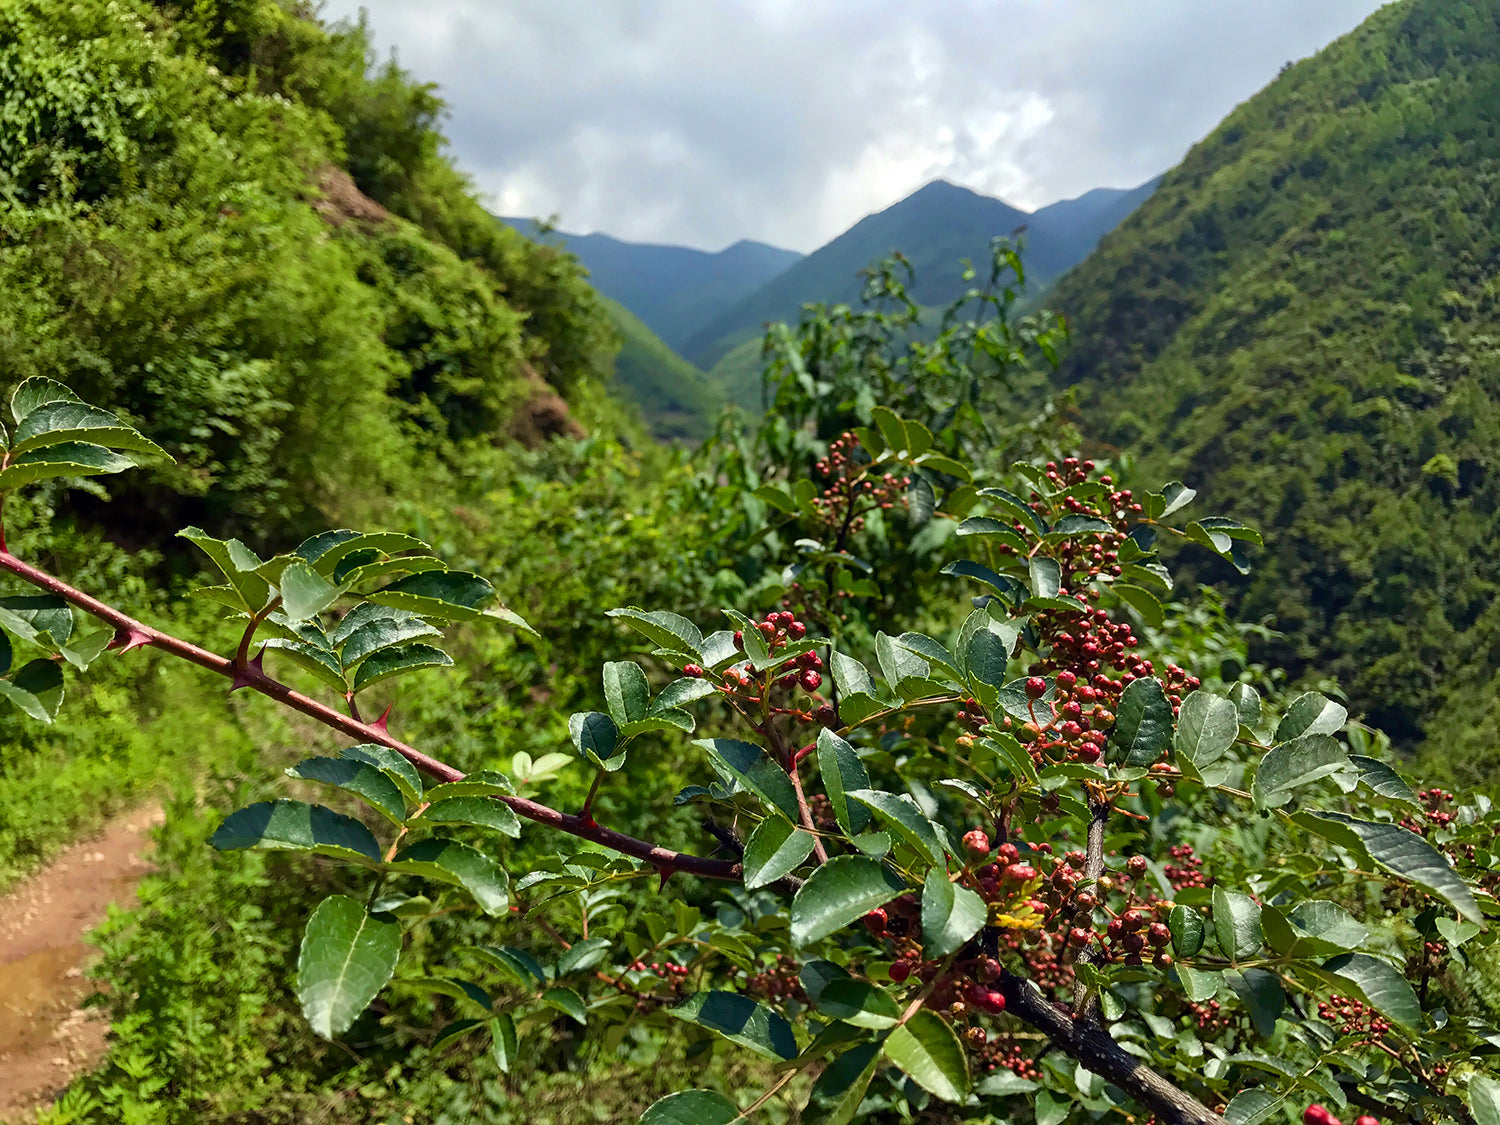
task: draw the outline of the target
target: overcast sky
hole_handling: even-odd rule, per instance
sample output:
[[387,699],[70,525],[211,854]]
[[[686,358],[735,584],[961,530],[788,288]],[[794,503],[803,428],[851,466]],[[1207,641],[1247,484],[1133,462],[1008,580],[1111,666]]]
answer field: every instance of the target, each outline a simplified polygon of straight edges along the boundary
[[717,249],[745,236],[806,252],[934,178],[945,178],[1029,209],[1100,186],[1131,187],[1172,166],[1234,106],[1271,80],[1284,62],[1307,56],[1364,20],[1378,0],[363,0],[326,0],[325,18],[353,17],[366,8],[381,52],[394,48],[415,77],[439,84],[451,110],[446,128],[456,158],[494,209],[511,216],[558,216],[567,230]]

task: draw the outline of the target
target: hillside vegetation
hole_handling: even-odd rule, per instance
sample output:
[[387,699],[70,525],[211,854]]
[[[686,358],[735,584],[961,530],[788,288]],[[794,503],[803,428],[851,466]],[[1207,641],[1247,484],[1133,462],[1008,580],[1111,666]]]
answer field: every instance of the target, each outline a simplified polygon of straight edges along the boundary
[[1226,119],[1050,298],[1072,321],[1073,341],[1060,378],[1081,388],[1084,428],[1101,443],[1135,452],[1147,474],[1180,475],[1265,529],[1269,553],[1242,586],[1242,613],[1269,617],[1284,636],[1261,653],[1335,673],[1360,711],[1409,746],[1424,744],[1463,777],[1493,777],[1500,764],[1500,477],[1495,434],[1500,433],[1500,144],[1493,110],[1500,101],[1500,8],[1485,0],[1413,0],[1384,8],[1357,30],[1289,70]]

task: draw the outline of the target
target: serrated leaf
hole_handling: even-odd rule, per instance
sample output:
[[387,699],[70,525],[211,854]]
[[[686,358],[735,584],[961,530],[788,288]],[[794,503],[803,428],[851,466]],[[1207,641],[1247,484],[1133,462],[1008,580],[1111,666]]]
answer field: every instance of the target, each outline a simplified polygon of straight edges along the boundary
[[665,686],[651,703],[647,713],[652,714],[679,709],[688,703],[717,694],[718,689],[705,678],[681,678]]
[[1263,1087],[1253,1087],[1241,1091],[1232,1098],[1224,1110],[1224,1118],[1228,1125],[1260,1125],[1275,1115],[1287,1097],[1287,1093],[1278,1093]]
[[453,797],[433,802],[414,823],[424,821],[449,824],[456,823],[489,829],[517,839],[521,832],[520,820],[510,808],[498,800],[482,797]]
[[1189,504],[1197,495],[1195,490],[1187,487],[1179,481],[1172,481],[1163,486],[1161,495],[1164,502],[1163,507],[1157,518],[1163,518],[1174,513]]
[[388,605],[448,621],[468,621],[478,617],[484,604],[494,597],[492,584],[480,576],[468,572],[447,570],[439,571],[434,570],[407,576],[369,595],[368,600],[377,604]]
[[1198,689],[1184,698],[1180,707],[1173,743],[1177,764],[1186,772],[1190,768],[1209,785],[1222,784],[1226,773],[1221,761],[1238,737],[1240,722],[1239,710],[1230,701]]
[[1275,741],[1279,743],[1305,735],[1332,735],[1342,730],[1347,719],[1347,709],[1317,692],[1307,692],[1295,699],[1279,723],[1275,733]]
[[697,1090],[690,1090],[671,1094],[652,1104],[640,1119],[640,1125],[730,1125],[741,1118],[735,1105],[716,1092]]
[[1175,968],[1183,985],[1185,997],[1191,1002],[1199,1003],[1212,998],[1218,991],[1224,982],[1224,975],[1218,971],[1200,970],[1179,962]]
[[969,560],[961,559],[949,563],[941,568],[940,574],[975,579],[989,585],[1004,599],[1015,606],[1027,599],[1027,588],[1018,580],[1006,575],[1002,575],[987,567]]
[[1149,766],[1157,761],[1169,746],[1173,731],[1173,710],[1159,681],[1152,677],[1143,677],[1130,682],[1122,692],[1116,713],[1116,723],[1110,737],[1109,761],[1135,767]]
[[832,677],[841,697],[859,694],[873,696],[877,694],[875,683],[865,666],[856,659],[834,649],[829,663]]
[[579,754],[586,761],[600,768],[607,769],[618,768],[619,762],[610,763],[614,760],[619,740],[619,731],[614,721],[609,715],[599,712],[581,712],[570,715],[569,724],[570,737]]
[[870,820],[870,813],[859,803],[851,805],[846,796],[848,790],[869,788],[870,780],[867,770],[851,745],[832,731],[825,728],[819,731],[817,742],[817,755],[820,776],[837,821],[846,834],[853,836],[863,832]]
[[1048,599],[1058,597],[1061,590],[1061,568],[1056,559],[1039,555],[1031,558],[1028,562],[1031,592],[1034,597]]
[[[360,552],[346,557],[335,570],[332,577],[344,590],[356,590],[377,579],[441,571],[446,572],[448,567],[439,559],[426,556],[403,556],[370,561],[371,553]],[[493,612],[485,609],[484,614]]]
[[32,412],[47,404],[55,402],[82,403],[82,399],[64,384],[46,377],[34,376],[22,381],[15,389],[11,398],[12,416],[19,427]]
[[339,756],[348,760],[367,763],[381,770],[396,786],[409,806],[421,802],[423,786],[420,776],[414,766],[395,750],[376,744],[360,744],[340,749]]
[[1363,953],[1347,953],[1333,958],[1322,965],[1322,971],[1335,977],[1346,985],[1348,990],[1396,1022],[1408,1028],[1421,1028],[1425,1022],[1420,1002],[1410,984],[1398,970],[1386,962]]
[[348,691],[348,685],[337,657],[332,653],[314,644],[280,637],[271,637],[262,642],[264,648],[283,653],[292,663],[313,675],[341,695]]
[[848,1125],[858,1110],[878,1065],[881,1045],[873,1042],[858,1044],[837,1056],[824,1070],[814,1085],[800,1119],[802,1125]]
[[1153,628],[1161,628],[1165,620],[1164,611],[1160,601],[1154,594],[1141,587],[1118,582],[1110,586],[1111,592],[1137,612],[1145,623]]
[[1286,995],[1278,978],[1264,969],[1251,967],[1242,973],[1232,973],[1227,976],[1228,982],[1248,1011],[1258,1034],[1268,1039],[1274,1035],[1276,1021],[1286,1006]]
[[510,946],[479,945],[470,947],[470,951],[511,980],[517,987],[530,990],[535,984],[546,982],[546,974],[541,965],[526,951]]
[[434,646],[419,642],[385,648],[367,657],[358,667],[354,674],[353,689],[356,693],[393,676],[424,668],[452,666],[453,660],[446,653]]
[[1247,684],[1235,683],[1229,688],[1229,698],[1236,706],[1239,716],[1239,721],[1242,726],[1253,729],[1259,724],[1262,710],[1261,698],[1256,689]]
[[541,998],[542,1002],[565,1014],[581,1025],[587,1025],[587,1013],[586,1006],[581,996],[572,988],[556,986],[544,991]]
[[604,690],[610,714],[619,727],[645,717],[650,693],[644,673],[635,662],[608,662],[604,665],[602,674]]
[[1035,511],[1019,497],[1001,488],[995,487],[987,487],[979,490],[978,494],[999,504],[1028,526],[1038,535],[1044,534],[1045,528]]
[[303,934],[298,961],[297,991],[303,1013],[315,1033],[328,1040],[348,1029],[390,979],[400,954],[401,926],[392,915],[370,915],[358,901],[340,894],[325,898],[312,912]]
[[[195,526],[178,531],[178,536],[186,539],[203,551],[221,572],[240,598],[242,607],[252,612],[262,609],[270,599],[270,586],[266,579],[255,572],[261,561],[237,539],[217,540]],[[239,563],[247,564],[243,569]]]
[[943,849],[932,823],[910,796],[893,794],[867,788],[847,791],[846,796],[870,809],[886,829],[912,847],[929,863],[942,863]]
[[722,991],[701,991],[688,997],[680,1004],[668,1010],[668,1015],[700,1025],[767,1058],[779,1060],[787,1060],[797,1057],[798,1051],[791,1025],[781,1015],[741,993]]
[[557,964],[557,976],[565,977],[577,972],[590,970],[602,963],[612,945],[611,939],[603,937],[594,937],[578,941],[562,955]]
[[353,608],[332,632],[331,641],[338,649],[343,666],[350,669],[380,650],[428,637],[441,636],[441,631],[416,614],[389,606],[361,603]]
[[1079,514],[1069,514],[1059,518],[1044,538],[1050,541],[1054,541],[1083,535],[1102,534],[1113,534],[1116,530],[1114,526],[1095,516]]
[[100,446],[78,442],[63,442],[46,448],[36,449],[14,458],[0,474],[0,492],[23,486],[39,480],[60,477],[82,477],[111,474],[135,467],[136,461]]
[[817,867],[794,897],[791,909],[791,938],[796,947],[803,948],[848,926],[872,910],[907,891],[904,882],[881,862],[861,856],[838,856]]
[[1278,807],[1291,799],[1293,789],[1344,769],[1349,765],[1349,759],[1343,747],[1329,735],[1320,733],[1301,735],[1274,747],[1263,756],[1252,786],[1252,792],[1258,807]]
[[294,555],[313,567],[316,572],[325,578],[334,576],[343,562],[352,554],[372,552],[376,555],[393,555],[407,551],[428,551],[432,548],[426,543],[407,534],[392,532],[361,533],[350,529],[335,529],[314,535],[295,548]]
[[965,519],[958,526],[956,534],[960,536],[980,536],[995,539],[1020,551],[1026,551],[1026,540],[1009,525],[991,517],[978,516]]
[[427,791],[427,799],[432,802],[461,796],[481,796],[514,795],[514,786],[506,776],[496,771],[482,770],[465,775],[462,779],[434,786]]
[[796,827],[788,820],[776,817],[768,817],[752,832],[746,844],[743,859],[745,887],[756,888],[772,883],[788,874],[803,863],[813,850],[814,838],[810,833]]
[[987,913],[986,903],[976,893],[961,885],[950,882],[944,869],[936,865],[928,873],[921,900],[922,937],[924,950],[932,958],[945,957],[963,947],[985,924]]
[[382,861],[379,845],[367,827],[356,819],[335,812],[323,806],[283,799],[270,802],[259,802],[239,810],[225,818],[208,842],[219,851],[259,848],[279,850],[304,850],[375,865]]
[[165,451],[107,410],[79,402],[53,401],[40,405],[17,424],[10,452],[13,460],[19,455],[69,442],[79,442],[140,455],[170,459]]
[[1482,925],[1483,917],[1469,887],[1457,874],[1444,856],[1418,835],[1392,824],[1363,821],[1343,814],[1328,812],[1314,812],[1303,823],[1317,832],[1320,824],[1334,825],[1355,835],[1378,865],[1426,890],[1447,902],[1462,916]]
[[707,751],[712,767],[725,781],[732,781],[759,797],[767,806],[794,823],[798,817],[797,799],[790,778],[784,769],[773,761],[761,747],[734,739],[697,739],[694,744]]
[[380,769],[360,761],[344,758],[313,757],[286,769],[287,776],[333,786],[360,798],[395,824],[400,825],[405,820],[405,800],[396,783]]
[[907,678],[927,676],[930,670],[927,662],[910,649],[896,644],[892,638],[883,632],[877,632],[875,640],[876,655],[884,677],[892,688]]
[[1214,886],[1212,895],[1214,927],[1221,952],[1225,958],[1233,962],[1252,957],[1260,951],[1262,944],[1260,905],[1246,895],[1227,891],[1222,886]]
[[885,1041],[883,1047],[886,1057],[924,1089],[942,1100],[962,1103],[968,1096],[970,1081],[966,1054],[953,1028],[930,1009],[921,1008],[904,1024],[894,1029]]
[[645,611],[635,607],[625,607],[608,611],[607,616],[619,618],[663,649],[683,652],[701,658],[702,635],[700,630],[691,622],[677,614],[666,611]]
[[468,846],[451,840],[430,838],[411,845],[397,854],[389,869],[397,872],[413,874],[459,886],[469,893],[484,912],[491,917],[504,916],[509,910],[509,880],[505,870],[488,857]]
[[1359,782],[1365,785],[1378,795],[1417,808],[1421,807],[1416,795],[1396,771],[1383,762],[1366,756],[1350,755],[1348,761],[1359,770]]

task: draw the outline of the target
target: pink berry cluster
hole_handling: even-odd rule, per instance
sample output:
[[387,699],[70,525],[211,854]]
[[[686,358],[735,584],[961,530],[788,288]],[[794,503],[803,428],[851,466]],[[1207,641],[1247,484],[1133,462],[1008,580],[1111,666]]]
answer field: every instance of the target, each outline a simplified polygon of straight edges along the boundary
[[1174,889],[1178,891],[1189,888],[1207,887],[1209,883],[1202,869],[1205,861],[1196,855],[1192,846],[1188,844],[1173,845],[1169,850],[1169,854],[1175,862],[1164,864],[1164,873]]
[[830,445],[828,453],[814,465],[815,473],[826,481],[822,491],[812,502],[825,524],[854,533],[864,530],[866,514],[876,509],[888,510],[905,501],[905,492],[912,478],[887,472],[880,476],[866,475],[865,466],[855,462],[853,452],[859,441],[855,434],[847,431]]
[[[1315,1103],[1306,1109],[1303,1116],[1304,1125],[1342,1125],[1342,1122],[1323,1106]],[[1354,1119],[1353,1125],[1381,1125],[1377,1118],[1367,1115],[1362,1115]]]
[[649,963],[638,959],[629,966],[628,977],[610,982],[619,990],[635,998],[637,1011],[642,1013],[679,1002],[688,990],[689,967],[670,961],[654,961]]
[[[764,639],[767,650],[773,654],[790,644],[805,639],[808,630],[806,623],[798,620],[792,611],[773,611],[754,626]],[[822,686],[824,663],[822,658],[814,651],[806,651],[793,657],[784,673],[775,681],[776,685],[788,689],[799,687],[807,693],[814,693]],[[750,669],[741,664],[726,669],[722,675],[723,691],[734,695],[758,686]],[[683,666],[682,675],[691,678],[702,678],[708,673],[700,664],[690,663]],[[744,652],[743,631],[735,631],[734,636],[735,648]],[[747,702],[760,703],[759,696],[747,698]]]
[[1318,1014],[1321,1019],[1338,1027],[1341,1035],[1360,1037],[1355,1046],[1372,1045],[1382,1039],[1392,1026],[1371,1007],[1358,1000],[1335,994],[1318,1004]]
[[775,1002],[793,1000],[804,1005],[809,1001],[800,981],[800,967],[792,956],[781,954],[774,963],[748,976],[746,982],[746,991],[753,996]]
[[1407,816],[1400,821],[1401,826],[1420,835],[1426,835],[1430,827],[1447,828],[1456,818],[1456,813],[1447,807],[1455,800],[1453,793],[1435,787],[1418,791],[1416,795],[1426,807],[1423,813],[1423,821],[1413,816]]

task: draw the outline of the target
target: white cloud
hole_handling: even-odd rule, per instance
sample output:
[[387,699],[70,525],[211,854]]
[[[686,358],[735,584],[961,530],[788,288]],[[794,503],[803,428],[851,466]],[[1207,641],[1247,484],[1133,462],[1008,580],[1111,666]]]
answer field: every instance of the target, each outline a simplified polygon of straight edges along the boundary
[[[564,228],[716,248],[743,236],[808,250],[936,176],[947,178],[1030,208],[1101,186],[1130,186],[1170,167],[1228,111],[1272,78],[1282,62],[1311,53],[1370,14],[1378,0],[986,0],[624,0],[364,0],[379,48],[397,48],[401,63],[419,79],[439,82],[452,111],[447,128],[458,160],[500,210],[513,215],[560,215]],[[325,18],[353,17],[358,0],[328,0]]]

